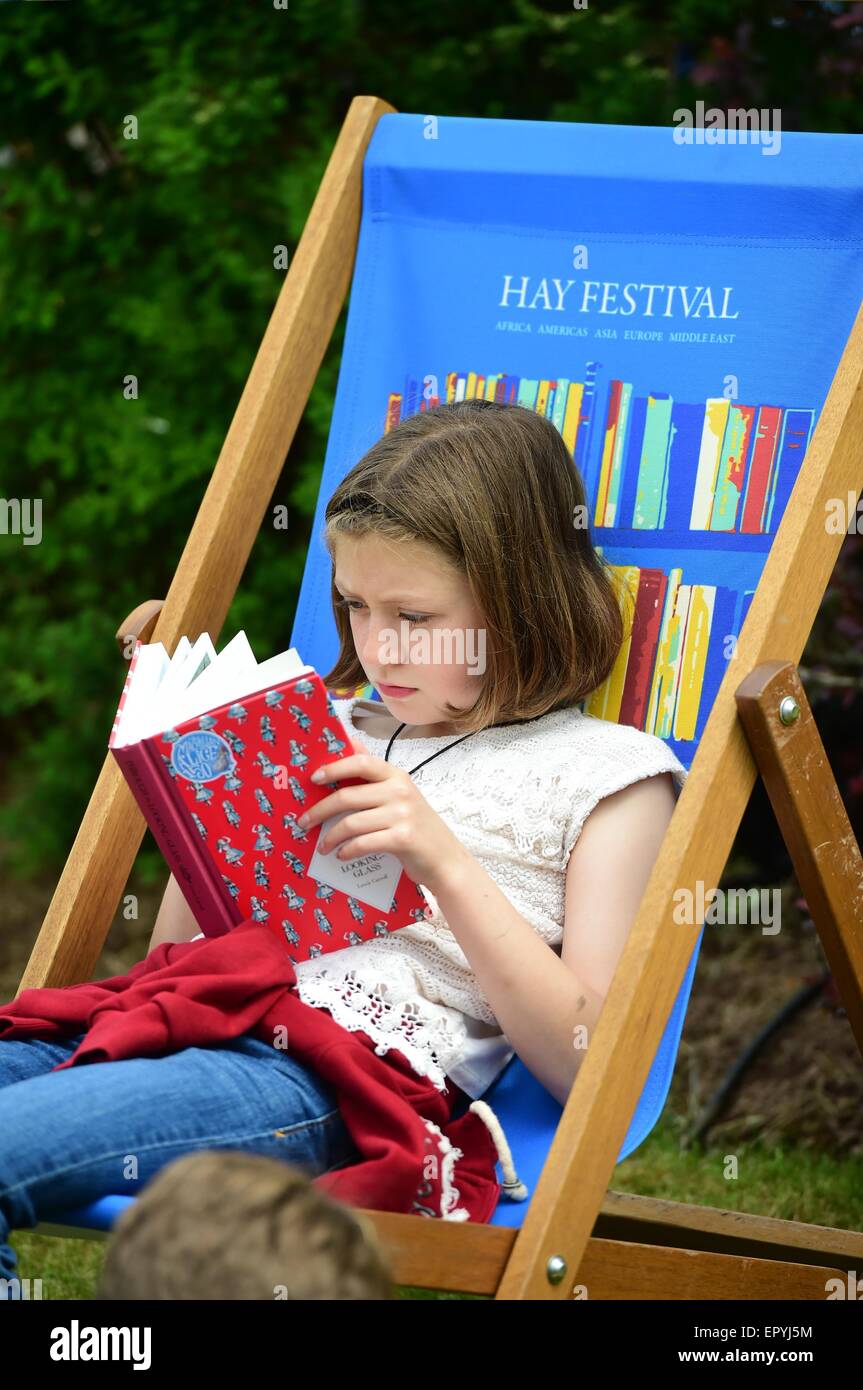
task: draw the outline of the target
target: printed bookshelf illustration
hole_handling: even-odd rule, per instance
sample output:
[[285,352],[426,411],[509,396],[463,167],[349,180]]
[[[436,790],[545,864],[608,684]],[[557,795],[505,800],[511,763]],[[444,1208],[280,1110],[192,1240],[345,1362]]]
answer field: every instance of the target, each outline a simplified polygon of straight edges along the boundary
[[[364,160],[364,197],[341,365],[314,524],[322,532],[328,499],[349,468],[400,422],[440,404],[478,397],[523,405],[554,423],[584,481],[587,511],[579,520],[610,566],[635,623],[605,687],[590,694],[590,707],[657,732],[689,767],[706,711],[723,677],[735,682],[739,637],[820,419],[863,295],[857,136],[846,137],[836,178],[824,194],[822,136],[792,131],[780,161],[742,147],[680,150],[665,129],[558,123],[442,121],[440,139],[425,138],[424,116],[396,113],[379,121]],[[338,648],[329,557],[320,545],[303,580],[291,638],[321,670],[332,669]]]
[[[626,636],[614,668],[606,682],[580,705],[589,714],[638,727],[664,738],[688,767],[750,605],[766,555],[784,512],[815,425],[816,411],[808,405],[756,401],[745,403],[719,396],[693,402],[656,390],[637,390],[634,383],[609,374],[600,361],[587,361],[579,378],[527,378],[505,373],[451,372],[444,377],[443,399],[448,402],[477,397],[521,404],[549,418],[560,432],[585,481],[593,543],[609,564],[624,615]],[[385,409],[385,430],[442,400],[425,385],[436,378],[407,376],[402,392],[390,392]]]
[[626,635],[613,670],[605,683],[581,705],[587,713],[649,731],[676,745],[698,740],[733,650],[732,634],[739,634],[755,590],[747,590],[741,595],[728,586],[683,582],[683,567],[673,567],[667,576],[661,569],[611,565],[626,620]]
[[[591,526],[600,530],[704,531],[766,537],[776,532],[814,426],[815,410],[764,404],[739,404],[722,396],[695,403],[676,401],[666,392],[635,393],[633,383],[611,378],[603,414],[598,408],[600,362],[587,362],[582,381],[452,372],[447,375],[445,398],[448,402],[479,397],[524,405],[551,419],[562,435],[584,479],[591,505]],[[389,395],[385,425],[387,432],[407,416],[440,403],[439,395],[423,396],[418,379],[408,378],[403,392]]]

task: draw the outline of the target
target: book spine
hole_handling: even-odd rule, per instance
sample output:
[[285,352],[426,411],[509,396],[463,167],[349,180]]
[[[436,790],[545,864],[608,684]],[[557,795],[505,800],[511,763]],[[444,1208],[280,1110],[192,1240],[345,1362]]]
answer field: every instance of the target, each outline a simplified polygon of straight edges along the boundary
[[388,432],[392,429],[400,422],[403,396],[399,393],[389,393],[386,417],[385,432]]
[[601,364],[595,361],[586,363],[574,459],[584,480],[585,488],[588,498],[595,497],[598,491],[598,464],[594,457],[593,440],[597,427],[596,416],[596,408],[598,397],[598,380]]
[[633,529],[662,529],[667,494],[668,462],[671,443],[671,429],[673,402],[670,396],[650,393],[647,398],[642,446],[632,523]]
[[223,934],[244,919],[239,907],[234,902],[220,871],[218,862],[211,853],[193,823],[189,810],[167,768],[167,759],[161,754],[159,746],[160,736],[156,734],[144,742],[155,780],[160,787],[167,806],[173,808],[177,830],[188,856],[188,861],[201,871],[210,884],[212,908],[211,919],[216,925],[216,929],[205,934]]
[[570,453],[574,456],[576,447],[576,438],[580,413],[583,390],[583,384],[579,382],[570,382],[568,390],[562,431],[565,443]]
[[705,401],[703,423],[689,525],[691,530],[709,530],[715,490],[719,473],[721,455],[731,404],[727,398],[709,398]]
[[536,410],[540,383],[539,379],[529,379],[525,377],[513,377],[509,379],[518,383],[516,398],[516,403],[529,409]]
[[178,813],[177,805],[166,784],[169,774],[162,774],[156,769],[147,753],[147,742],[111,749],[159,847],[202,931],[207,936],[222,935],[236,924],[205,866],[203,847],[196,845],[193,838],[194,830],[182,814]]
[[746,467],[755,409],[751,406],[741,405],[731,405],[729,417],[721,454],[720,465],[710,521],[710,529],[714,531],[731,532],[735,530]]
[[752,460],[743,501],[741,532],[749,534],[761,533],[763,511],[769,475],[774,461],[782,412],[780,407],[760,406],[756,428]]
[[632,630],[630,657],[618,721],[642,729],[644,728],[652,675],[654,669],[667,582],[664,572],[650,568],[640,570]]
[[673,718],[673,739],[678,740],[692,740],[695,736],[695,729],[706,667],[707,654],[716,596],[716,586],[693,583],[683,647],[677,697]]
[[776,464],[772,471],[767,504],[767,514],[764,530],[769,534],[777,532],[807,449],[810,435],[814,425],[814,410],[786,409],[781,443]]
[[621,388],[617,420],[615,424],[614,441],[606,501],[605,524],[610,527],[620,525],[620,514],[619,505],[624,471],[625,447],[629,431],[633,389],[631,383],[623,382]]

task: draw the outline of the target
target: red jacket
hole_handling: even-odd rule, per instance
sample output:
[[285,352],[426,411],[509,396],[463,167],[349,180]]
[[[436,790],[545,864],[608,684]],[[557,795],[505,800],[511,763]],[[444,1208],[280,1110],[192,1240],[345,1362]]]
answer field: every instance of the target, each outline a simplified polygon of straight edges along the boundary
[[312,1179],[313,1184],[352,1206],[457,1220],[488,1221],[502,1192],[494,1169],[499,1156],[515,1200],[527,1195],[512,1172],[506,1142],[492,1112],[480,1101],[454,1121],[450,1114],[464,1093],[450,1081],[444,1093],[414,1071],[399,1050],[379,1057],[368,1034],[345,1030],[326,1010],[306,1004],[297,994],[295,969],[271,927],[248,920],[224,936],[160,945],[123,975],[60,988],[25,989],[14,1001],[0,1006],[0,1039],[87,1034],[70,1057],[51,1070],[78,1064],[171,1053],[189,1046],[207,1046],[248,1032],[283,1045],[335,1089],[339,1109],[363,1160]]

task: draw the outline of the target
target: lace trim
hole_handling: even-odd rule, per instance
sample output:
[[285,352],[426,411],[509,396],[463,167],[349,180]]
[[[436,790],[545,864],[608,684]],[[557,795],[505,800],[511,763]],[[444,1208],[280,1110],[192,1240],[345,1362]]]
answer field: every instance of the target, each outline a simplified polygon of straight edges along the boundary
[[[454,1170],[456,1162],[463,1157],[463,1151],[455,1146],[433,1121],[424,1119],[423,1123],[436,1140],[442,1156],[441,1165],[441,1182],[442,1186],[440,1216],[443,1220],[469,1221],[469,1212],[457,1205],[460,1198],[460,1193],[454,1182]],[[412,1206],[419,1214],[434,1217],[436,1214],[432,1208],[414,1199]],[[425,1181],[418,1190],[418,1196],[427,1195],[426,1190],[432,1186]]]
[[439,1091],[446,1089],[446,1075],[441,1061],[459,1048],[467,1037],[466,1029],[462,1028],[460,1037],[447,1018],[429,1018],[423,1014],[419,1000],[413,999],[394,1005],[382,997],[387,987],[383,983],[374,988],[362,985],[351,971],[336,981],[322,972],[312,976],[298,977],[298,991],[301,999],[314,1007],[326,1008],[335,1020],[349,1031],[364,1031],[375,1043],[375,1053],[383,1057],[392,1047],[402,1052],[414,1071],[430,1080]]
[[296,971],[302,997],[302,985],[323,974],[332,981],[348,974],[366,990],[377,990],[378,996],[391,1006],[418,999],[424,1019],[442,1018],[451,1025],[445,1044],[451,1045],[453,1029],[468,1015],[496,1027],[497,1021],[480,988],[477,978],[451,932],[432,920],[402,928],[386,937],[376,938],[297,964]]
[[372,985],[382,983],[399,990],[403,999],[419,995],[435,1009],[454,1009],[461,1014],[468,1014],[492,1026],[497,1026],[497,1020],[480,988],[478,980],[448,926],[438,927],[433,920],[402,928],[388,937],[375,939],[347,949],[356,952],[363,979],[368,981],[372,970],[380,973]]

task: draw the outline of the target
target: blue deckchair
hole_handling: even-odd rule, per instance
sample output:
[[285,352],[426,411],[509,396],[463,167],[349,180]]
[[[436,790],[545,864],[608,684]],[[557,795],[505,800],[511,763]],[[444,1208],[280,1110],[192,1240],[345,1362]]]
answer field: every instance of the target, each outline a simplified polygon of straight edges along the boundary
[[[667,1097],[703,931],[701,924],[675,925],[672,893],[717,885],[757,770],[762,771],[856,1033],[863,1046],[863,969],[851,943],[850,869],[807,850],[806,799],[827,792],[838,820],[829,833],[847,844],[847,823],[795,669],[842,539],[820,525],[825,497],[861,491],[850,441],[861,426],[863,255],[863,137],[787,133],[772,157],[759,144],[679,144],[671,129],[402,115],[374,98],[355,98],[167,600],[144,605],[119,629],[172,645],[181,631],[219,630],[338,311],[356,248],[343,356],[314,525],[291,641],[317,670],[327,671],[337,654],[328,558],[319,538],[326,501],[345,472],[388,426],[433,404],[478,395],[520,403],[547,415],[562,433],[586,481],[593,539],[634,600],[634,632],[606,684],[583,704],[588,713],[636,724],[666,739],[690,772],[572,1096],[564,1110],[515,1057],[485,1095],[503,1125],[528,1202],[501,1201],[491,1223],[520,1234],[373,1213],[400,1282],[526,1297],[568,1297],[576,1280],[596,1297],[772,1296],[823,1296],[823,1274],[861,1256],[838,1232],[736,1215],[732,1231],[713,1213],[635,1198],[625,1208],[603,1201],[610,1173],[652,1131]],[[23,984],[67,983],[82,962],[82,902],[60,884]],[[99,825],[129,826],[117,860],[129,870],[142,828],[107,765],[65,877],[112,875],[96,844]],[[130,1195],[113,1194],[35,1229],[79,1235],[108,1231]],[[230,536],[228,512],[243,497],[245,523]],[[819,777],[802,785],[795,768],[815,757]],[[85,935],[90,954],[107,926],[105,914]],[[662,1271],[637,1255],[662,1248]]]

